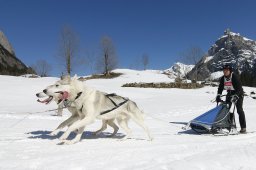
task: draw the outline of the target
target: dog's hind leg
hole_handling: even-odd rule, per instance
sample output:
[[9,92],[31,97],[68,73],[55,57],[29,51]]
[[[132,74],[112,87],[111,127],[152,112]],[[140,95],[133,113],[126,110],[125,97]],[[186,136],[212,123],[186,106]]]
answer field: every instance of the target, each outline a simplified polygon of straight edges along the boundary
[[100,129],[95,132],[93,132],[93,135],[97,135],[101,133],[102,132],[107,129],[107,125],[111,126],[114,130],[114,132],[110,135],[106,136],[108,137],[112,137],[118,132],[119,128],[114,122],[114,119],[109,119],[111,120],[102,120],[102,125],[101,129]]
[[154,140],[153,139],[153,138],[150,133],[148,127],[145,125],[144,120],[142,116],[143,113],[140,113],[141,111],[137,112],[133,112],[132,114],[132,112],[129,114],[132,120],[136,121],[134,122],[136,123],[144,129],[147,134],[150,141]]
[[119,127],[114,123],[114,119],[109,119],[111,120],[107,120],[107,124],[113,128],[114,130],[114,132],[110,135],[107,137],[111,137],[115,136],[119,129]]
[[125,119],[118,119],[117,117],[117,121],[121,128],[126,132],[126,136],[123,138],[121,139],[124,140],[125,140],[131,137],[132,132],[131,129],[129,129],[127,122],[129,120]]
[[106,128],[107,130],[107,120],[102,120],[102,127],[98,130],[94,132],[92,132],[93,135],[97,135],[104,131]]

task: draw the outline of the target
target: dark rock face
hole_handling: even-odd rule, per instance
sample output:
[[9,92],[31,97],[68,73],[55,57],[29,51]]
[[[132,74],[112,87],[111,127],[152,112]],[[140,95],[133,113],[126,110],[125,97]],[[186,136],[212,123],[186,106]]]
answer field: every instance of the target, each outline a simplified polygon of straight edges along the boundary
[[15,56],[14,52],[12,53],[6,49],[5,48],[1,43],[0,46],[0,74],[3,75],[14,75],[16,76],[24,74],[34,74],[34,73],[33,69],[29,68],[21,61]]
[[15,53],[11,45],[6,37],[2,31],[0,29],[0,44],[10,53],[15,56]]
[[232,64],[234,70],[238,71],[239,73],[247,71],[253,74],[253,69],[256,62],[256,42],[252,40],[246,38],[237,33],[230,32],[229,30],[224,31],[224,35],[215,42],[208,51],[208,56],[202,58],[188,75],[189,79],[195,79],[200,80],[204,80],[208,78],[213,73],[222,70],[223,65],[227,63]]

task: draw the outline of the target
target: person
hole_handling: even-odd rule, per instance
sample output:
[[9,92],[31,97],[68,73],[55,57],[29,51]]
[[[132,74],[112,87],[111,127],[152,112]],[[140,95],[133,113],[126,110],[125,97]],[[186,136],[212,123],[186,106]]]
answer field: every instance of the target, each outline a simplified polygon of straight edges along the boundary
[[224,74],[220,79],[217,95],[216,100],[216,102],[221,102],[221,95],[224,89],[227,90],[226,102],[230,103],[233,101],[231,100],[236,101],[236,104],[237,112],[239,116],[239,120],[240,126],[241,128],[240,133],[246,133],[246,122],[245,115],[243,109],[243,102],[244,92],[242,87],[241,82],[237,75],[233,73],[232,66],[228,64],[227,64],[223,66],[223,72]]

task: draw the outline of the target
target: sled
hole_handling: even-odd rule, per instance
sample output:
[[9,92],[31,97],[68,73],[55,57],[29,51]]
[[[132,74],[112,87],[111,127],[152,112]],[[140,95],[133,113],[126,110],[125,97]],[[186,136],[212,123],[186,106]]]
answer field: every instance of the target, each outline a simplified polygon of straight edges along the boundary
[[238,134],[236,127],[234,112],[235,110],[235,102],[229,103],[223,102],[222,100],[221,104],[218,105],[214,108],[195,118],[188,123],[184,129],[187,130],[189,127],[196,132],[200,134],[204,134],[225,135],[234,135]]

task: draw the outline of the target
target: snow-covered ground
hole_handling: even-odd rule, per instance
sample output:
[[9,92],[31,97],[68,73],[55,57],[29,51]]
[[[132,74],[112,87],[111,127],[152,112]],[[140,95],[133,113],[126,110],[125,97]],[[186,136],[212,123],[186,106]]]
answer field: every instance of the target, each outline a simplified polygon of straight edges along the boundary
[[[125,134],[121,128],[116,137],[110,138],[105,136],[113,131],[109,127],[105,132],[98,136],[92,136],[90,132],[97,130],[101,125],[100,119],[86,128],[82,137],[82,141],[73,145],[58,145],[60,141],[55,137],[49,136],[49,133],[70,115],[66,109],[63,117],[56,117],[54,112],[50,112],[45,110],[55,109],[57,104],[53,103],[46,105],[36,102],[36,93],[42,91],[46,86],[55,82],[58,78],[32,78],[5,76],[0,76],[0,152],[0,170],[7,170],[11,169],[26,170],[34,169],[39,170],[57,170],[55,169],[67,170],[71,169],[78,170],[124,170],[145,169],[156,170],[160,169],[167,170],[178,170],[182,169],[187,170],[223,170],[249,170],[256,169],[256,133],[251,133],[243,135],[214,137],[216,136],[197,135],[191,131],[185,132],[181,129],[185,123],[215,106],[210,100],[215,98],[217,87],[206,87],[194,90],[174,89],[159,89],[125,88],[121,87],[122,84],[132,82],[166,82],[171,81],[167,76],[159,73],[159,71],[147,71],[117,70],[125,74],[112,80],[91,80],[84,82],[89,86],[105,92],[112,93],[113,92],[128,97],[136,102],[141,109],[147,114],[145,121],[154,137],[154,141],[148,141],[144,131],[134,123],[130,121],[129,125],[133,132],[133,138],[125,141],[118,140]],[[244,103],[244,108],[247,120],[248,131],[256,131],[255,100],[245,96]],[[244,87],[247,94],[256,88]]]

